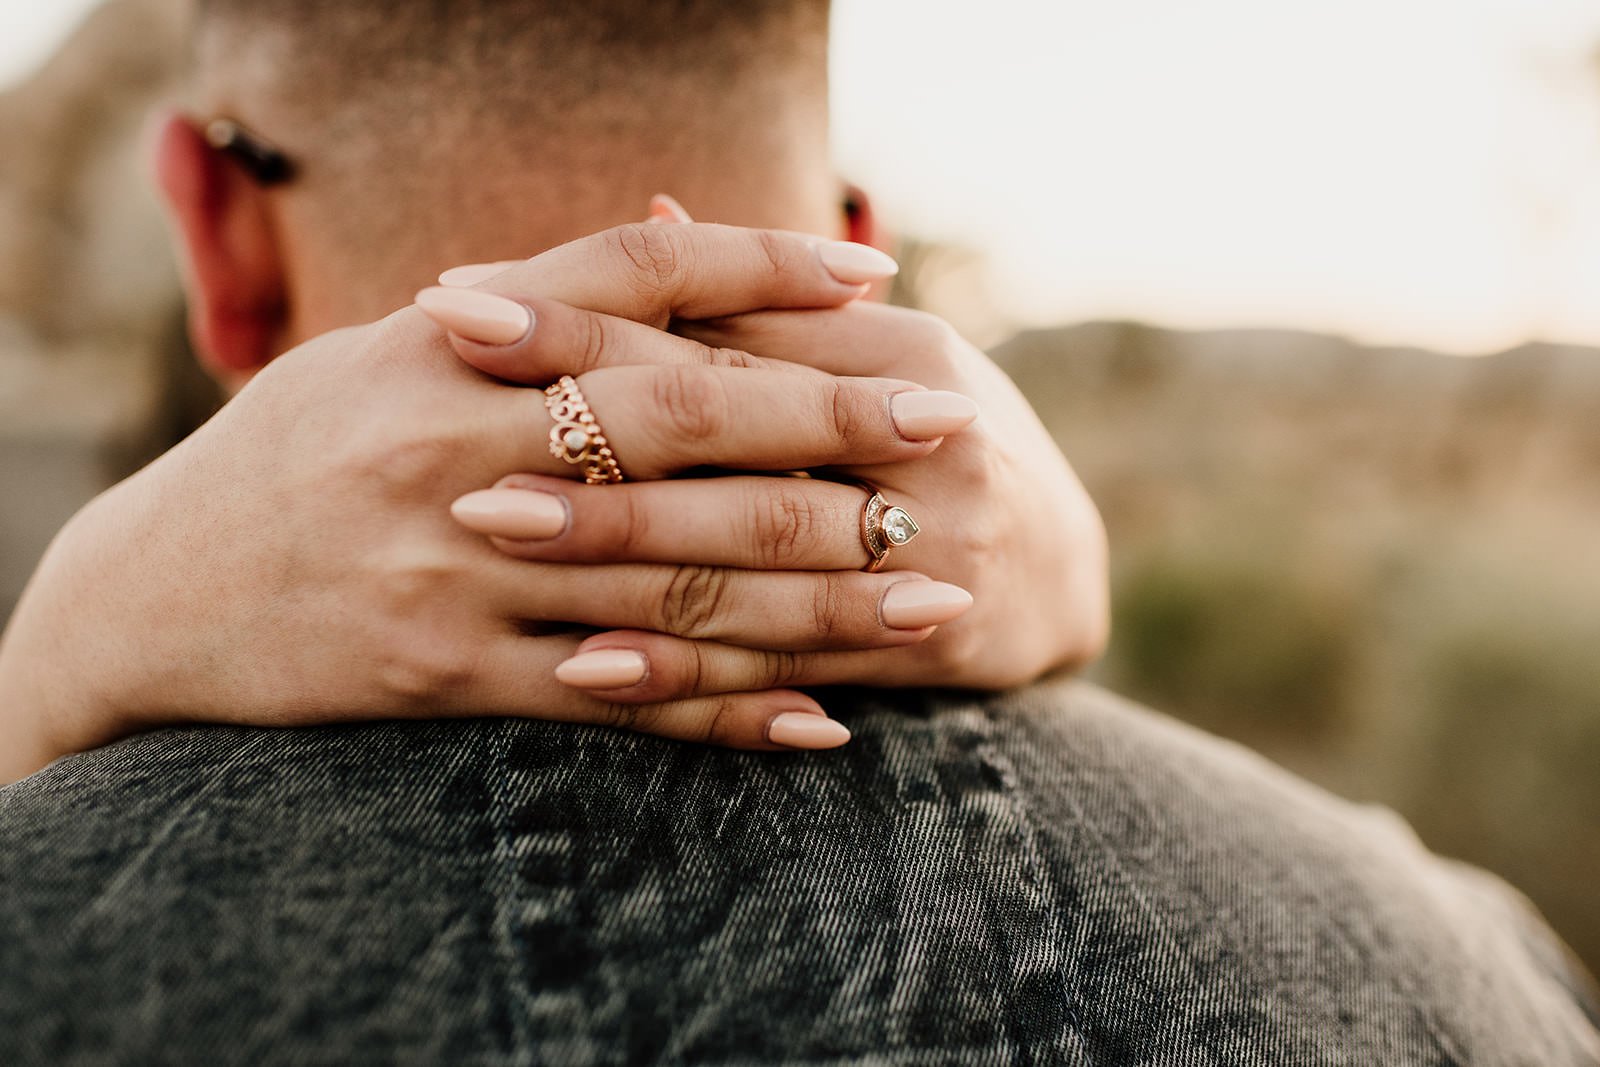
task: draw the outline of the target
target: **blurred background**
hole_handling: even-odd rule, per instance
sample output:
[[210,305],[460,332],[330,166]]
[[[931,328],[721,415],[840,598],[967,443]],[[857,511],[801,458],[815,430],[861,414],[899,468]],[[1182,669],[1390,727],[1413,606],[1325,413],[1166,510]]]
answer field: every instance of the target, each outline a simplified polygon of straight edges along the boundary
[[[1105,512],[1114,548],[1116,635],[1098,680],[1262,752],[1341,794],[1398,809],[1434,849],[1494,869],[1525,890],[1595,969],[1600,963],[1600,350],[1600,237],[1600,7],[1587,0],[1150,0],[989,0],[980,20],[955,0],[836,0],[835,105],[840,163],[903,237],[901,300],[938,311],[994,352],[1039,408]],[[141,155],[143,116],[174,93],[183,0],[59,0],[0,6],[0,618],[4,618],[50,535],[83,500],[172,443],[214,403],[184,351],[179,287]]]

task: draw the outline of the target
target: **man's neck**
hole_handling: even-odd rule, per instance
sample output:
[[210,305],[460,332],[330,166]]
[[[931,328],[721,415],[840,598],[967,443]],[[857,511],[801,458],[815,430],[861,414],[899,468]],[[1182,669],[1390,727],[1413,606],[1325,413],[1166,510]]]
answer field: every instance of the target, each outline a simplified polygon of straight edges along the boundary
[[646,217],[650,195],[665,191],[680,200],[696,220],[815,233],[834,238],[846,236],[841,187],[826,167],[773,167],[770,159],[744,158],[732,167],[707,155],[707,159],[634,160],[625,166],[593,164],[559,174],[505,168],[474,176],[467,168],[384,215],[380,231],[355,247],[338,239],[338,227],[327,223],[330,205],[318,204],[313,195],[284,198],[280,220],[290,319],[284,347],[332,328],[376,319],[408,303],[419,288],[433,283],[440,271],[463,263],[525,258],[578,237]]

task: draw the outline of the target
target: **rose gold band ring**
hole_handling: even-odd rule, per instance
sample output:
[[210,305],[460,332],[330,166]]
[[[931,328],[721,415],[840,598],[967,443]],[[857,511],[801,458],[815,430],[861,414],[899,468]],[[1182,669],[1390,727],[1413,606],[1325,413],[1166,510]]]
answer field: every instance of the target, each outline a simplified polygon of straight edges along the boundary
[[555,424],[550,431],[549,445],[552,456],[568,464],[583,467],[585,480],[590,485],[620,484],[625,478],[607,439],[574,378],[570,376],[563,376],[545,390],[545,404]]
[[861,536],[863,545],[870,558],[863,570],[869,573],[878,572],[884,567],[891,550],[907,545],[920,531],[920,527],[904,508],[889,504],[877,487],[864,479],[850,478],[850,483],[858,486],[868,493],[861,515]]

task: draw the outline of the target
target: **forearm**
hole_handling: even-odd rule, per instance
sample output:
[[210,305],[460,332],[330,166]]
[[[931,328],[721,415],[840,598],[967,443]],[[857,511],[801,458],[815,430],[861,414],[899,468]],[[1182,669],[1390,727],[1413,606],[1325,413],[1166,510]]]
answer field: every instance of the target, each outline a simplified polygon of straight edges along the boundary
[[58,722],[66,695],[58,691],[72,676],[58,662],[59,658],[50,651],[55,642],[40,617],[48,613],[48,607],[40,602],[50,596],[49,586],[36,575],[0,641],[0,784],[8,784],[33,773],[73,748],[58,732]]
[[57,536],[29,584],[0,640],[0,783],[11,783],[40,769],[60,756],[104,744],[120,735],[106,679],[115,675],[116,648],[107,642],[114,628],[107,624],[114,616],[96,569],[104,548],[96,543],[92,505],[76,517]]

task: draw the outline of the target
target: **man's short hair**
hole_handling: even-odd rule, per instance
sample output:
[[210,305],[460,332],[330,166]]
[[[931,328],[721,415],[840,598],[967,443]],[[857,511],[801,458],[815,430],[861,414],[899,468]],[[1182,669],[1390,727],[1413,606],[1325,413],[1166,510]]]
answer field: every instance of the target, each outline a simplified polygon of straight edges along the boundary
[[337,269],[388,270],[412,286],[454,255],[524,256],[528,239],[460,245],[466,218],[500,218],[538,204],[574,206],[620,187],[641,204],[651,191],[692,188],[706,174],[758,182],[762,167],[787,171],[827,157],[828,0],[195,0],[196,89],[199,109],[241,121],[293,160],[301,223],[328,237],[327,254],[346,259]]
[[759,115],[771,102],[759,98],[799,77],[820,93],[824,86],[829,0],[197,0],[196,47],[202,85],[270,109],[293,129],[263,131],[280,138],[346,143],[377,124],[410,132],[416,141],[457,130],[543,138],[570,129],[601,136],[616,127],[675,125],[671,120],[747,108]]

